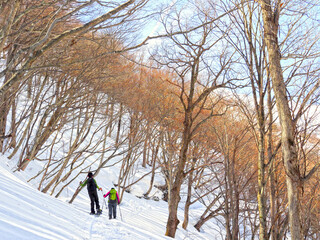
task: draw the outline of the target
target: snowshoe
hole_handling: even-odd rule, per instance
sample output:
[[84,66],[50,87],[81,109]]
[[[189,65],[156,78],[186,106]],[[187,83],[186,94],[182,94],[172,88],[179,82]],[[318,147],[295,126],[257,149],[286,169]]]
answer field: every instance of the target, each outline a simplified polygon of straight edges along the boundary
[[101,215],[102,214],[102,210],[100,208],[100,211],[99,209],[95,215]]

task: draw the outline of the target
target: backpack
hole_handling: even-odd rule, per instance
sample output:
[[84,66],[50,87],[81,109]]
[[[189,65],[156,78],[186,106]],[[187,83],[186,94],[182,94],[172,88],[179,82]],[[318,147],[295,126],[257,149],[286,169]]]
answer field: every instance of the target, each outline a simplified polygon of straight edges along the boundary
[[87,182],[87,186],[88,192],[94,192],[96,190],[96,186],[95,182],[93,178],[88,178]]
[[117,191],[115,189],[111,189],[110,192],[109,196],[109,200],[112,202],[115,202],[116,198],[117,198],[116,193],[117,195]]

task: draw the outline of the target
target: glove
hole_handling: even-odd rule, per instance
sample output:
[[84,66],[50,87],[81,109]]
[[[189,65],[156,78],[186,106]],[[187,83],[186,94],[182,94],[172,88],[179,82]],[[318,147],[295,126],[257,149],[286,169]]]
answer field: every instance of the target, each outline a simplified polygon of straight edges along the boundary
[[80,181],[80,186],[82,183],[82,181]]
[[100,186],[99,190],[102,191],[102,188]]

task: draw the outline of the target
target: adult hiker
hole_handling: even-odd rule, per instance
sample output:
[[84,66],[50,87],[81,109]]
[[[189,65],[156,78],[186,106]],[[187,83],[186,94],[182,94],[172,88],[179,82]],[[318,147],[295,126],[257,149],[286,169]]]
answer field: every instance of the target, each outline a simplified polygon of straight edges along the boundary
[[102,212],[101,208],[100,210],[99,200],[97,192],[97,188],[98,189],[102,192],[102,188],[98,187],[98,186],[93,176],[92,172],[89,172],[87,176],[88,178],[83,182],[80,181],[80,184],[83,188],[86,184],[87,186],[88,193],[91,201],[91,213],[89,214],[95,214],[94,203],[96,206],[96,214],[101,214]]
[[103,196],[105,199],[108,195],[109,197],[108,203],[109,213],[109,219],[111,219],[113,214],[113,218],[116,218],[116,212],[117,204],[121,204],[120,203],[119,197],[117,191],[113,188],[111,188],[111,189],[108,193]]

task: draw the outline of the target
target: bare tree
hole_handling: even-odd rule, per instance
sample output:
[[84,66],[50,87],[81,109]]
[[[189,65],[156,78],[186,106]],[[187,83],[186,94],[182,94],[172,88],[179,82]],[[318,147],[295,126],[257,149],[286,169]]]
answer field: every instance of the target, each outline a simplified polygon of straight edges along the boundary
[[[48,54],[54,52],[54,48],[62,45],[71,47],[86,33],[93,30],[108,29],[129,23],[137,16],[137,12],[147,4],[148,0],[137,1],[133,0],[117,2],[107,5],[105,1],[87,1],[81,2],[72,0],[64,2],[52,0],[40,1],[12,1],[14,0],[1,3],[5,7],[0,17],[2,26],[5,27],[1,30],[0,43],[0,49],[2,54],[7,54],[8,50],[17,48],[11,56],[7,58],[8,62],[0,74],[0,78],[6,77],[0,89],[0,108],[2,119],[0,122],[0,133],[6,130],[6,119],[11,105],[7,103],[7,98],[11,95],[13,86],[16,86],[22,83],[38,69],[52,66],[53,61],[44,61]],[[94,7],[98,3],[105,13],[85,23],[80,22],[75,20],[75,17],[84,11]],[[133,47],[123,45],[115,51],[122,51]],[[145,16],[139,16],[140,21]],[[2,139],[0,143],[2,146]]]
[[[297,151],[297,145],[295,140],[297,120],[305,110],[306,103],[312,98],[312,94],[319,88],[320,81],[315,81],[310,87],[310,92],[306,95],[299,108],[295,117],[291,110],[288,99],[288,86],[284,76],[281,60],[287,52],[289,57],[296,57],[301,59],[298,64],[294,64],[292,75],[289,75],[289,79],[295,76],[305,61],[307,56],[312,58],[317,57],[319,51],[316,50],[316,54],[312,52],[318,41],[318,37],[314,37],[313,33],[309,34],[315,25],[309,24],[310,28],[304,29],[307,31],[302,30],[300,23],[308,20],[313,23],[311,16],[305,19],[304,14],[311,11],[317,6],[312,3],[307,1],[302,1],[298,6],[296,1],[284,1],[258,0],[261,5],[263,18],[264,36],[268,53],[270,74],[272,81],[272,85],[275,96],[278,113],[281,127],[281,132],[282,150],[285,168],[287,176],[287,182],[290,229],[292,239],[303,239],[301,216],[301,187],[305,178],[301,176],[298,156]],[[285,34],[286,45],[287,49],[281,50],[280,42],[278,33],[282,30],[281,16],[286,12],[297,10],[297,14],[291,17],[291,21],[296,22]],[[295,44],[287,42],[295,31],[301,32],[298,34],[303,36],[303,40],[299,37]],[[307,46],[301,50],[297,50],[295,46],[304,44],[308,41],[305,39],[309,39]],[[311,67],[308,69],[318,70]]]
[[[242,109],[250,124],[255,137],[259,154],[258,157],[258,193],[259,221],[260,226],[259,229],[260,239],[267,239],[268,235],[267,216],[268,212],[267,199],[267,185],[268,174],[267,169],[272,169],[268,172],[273,172],[273,169],[267,166],[273,161],[266,162],[266,143],[267,133],[272,130],[273,121],[268,122],[268,117],[272,117],[273,105],[271,101],[268,115],[265,105],[266,99],[269,93],[270,79],[267,67],[268,66],[263,36],[263,32],[261,28],[262,17],[257,4],[248,2],[240,4],[238,11],[228,14],[236,27],[233,29],[232,34],[228,35],[227,39],[235,47],[248,70],[243,72],[247,75],[252,92],[254,114],[251,107],[247,98],[240,95],[236,96],[240,104],[240,109]],[[273,156],[273,152],[270,152],[269,156]],[[275,184],[272,181],[271,185]]]
[[[173,172],[172,183],[172,187],[169,191],[169,213],[166,231],[167,236],[174,237],[179,221],[177,217],[177,210],[180,199],[180,192],[181,186],[186,176],[185,167],[188,160],[188,151],[191,140],[202,124],[212,117],[223,113],[225,109],[214,108],[222,98],[211,98],[213,92],[218,89],[228,86],[232,81],[230,69],[231,59],[232,53],[228,53],[227,48],[219,43],[225,33],[213,24],[205,24],[209,21],[207,16],[211,15],[203,9],[199,9],[195,5],[194,8],[197,9],[195,17],[202,22],[193,22],[200,27],[194,33],[187,30],[191,28],[190,22],[186,21],[187,26],[183,26],[185,19],[182,11],[176,13],[175,23],[164,22],[164,27],[169,38],[162,58],[156,57],[158,63],[164,65],[170,69],[176,74],[177,78],[169,81],[177,88],[176,93],[179,96],[183,121],[183,126],[181,130],[181,145],[179,148],[179,157],[177,160],[177,164]],[[181,35],[174,36],[169,35],[174,31],[170,26],[176,26]],[[215,53],[210,60],[206,57],[214,51],[218,51],[218,47],[221,47],[219,54]],[[202,115],[202,111],[208,111],[208,115]],[[219,16],[218,11],[211,14]],[[230,75],[225,73],[229,71]],[[171,14],[170,18],[174,17]]]

